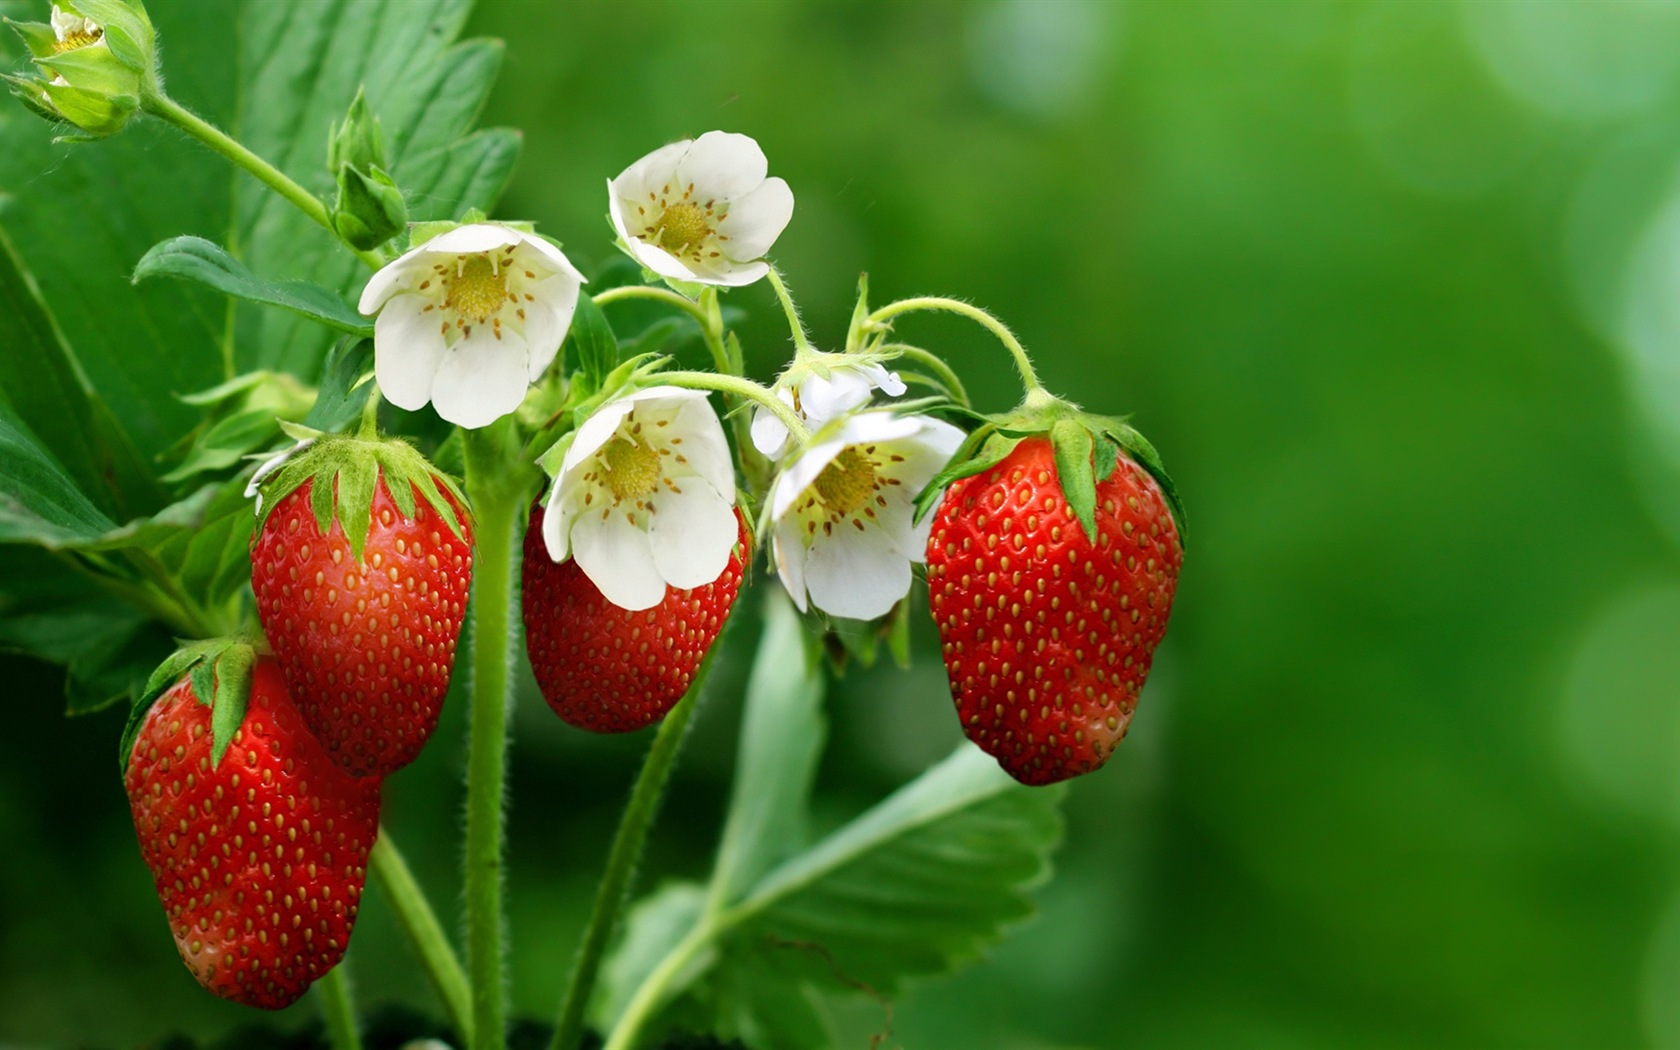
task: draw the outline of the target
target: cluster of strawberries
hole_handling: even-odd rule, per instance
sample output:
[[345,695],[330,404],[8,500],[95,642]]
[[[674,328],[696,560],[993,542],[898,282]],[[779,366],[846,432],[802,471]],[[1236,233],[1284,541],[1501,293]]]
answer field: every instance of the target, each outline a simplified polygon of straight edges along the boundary
[[[472,526],[459,490],[403,443],[332,437],[296,456],[264,487],[252,549],[253,588],[271,656],[237,643],[198,643],[161,667],[125,741],[125,781],[139,838],[183,960],[206,989],[264,1009],[287,1006],[342,958],[354,923],[378,826],[381,781],[416,758],[434,728],[448,687],[471,579]],[[1041,434],[1017,441],[993,466],[952,482],[936,514],[927,549],[931,606],[963,731],[1024,784],[1046,784],[1100,767],[1123,737],[1167,621],[1183,554],[1175,521],[1156,479],[1121,451],[1097,482],[1089,532],[1063,488],[1051,441]],[[523,607],[528,656],[547,702],[568,723],[596,732],[627,732],[657,723],[684,696],[737,598],[750,557],[750,531],[738,511],[739,543],[724,572],[712,584],[669,592],[654,608],[632,612],[610,603],[572,561],[554,563],[544,547],[541,506],[533,506],[523,546]]]

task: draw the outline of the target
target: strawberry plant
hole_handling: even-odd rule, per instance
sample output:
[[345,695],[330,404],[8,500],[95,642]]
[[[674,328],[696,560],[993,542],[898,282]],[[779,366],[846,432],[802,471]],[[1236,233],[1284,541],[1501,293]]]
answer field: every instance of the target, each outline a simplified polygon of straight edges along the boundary
[[[359,963],[352,936],[366,880],[390,905],[436,995],[433,1011],[454,1045],[493,1049],[508,1039],[505,809],[510,706],[526,676],[561,719],[588,733],[651,733],[612,840],[567,847],[597,889],[549,1030],[553,1047],[653,1045],[677,1029],[758,1046],[831,1045],[835,1010],[861,994],[890,1005],[912,979],[975,961],[1026,915],[1060,833],[1058,782],[1112,760],[1166,629],[1183,553],[1183,512],[1155,449],[1128,425],[1048,394],[1015,335],[988,313],[957,299],[916,297],[873,308],[862,281],[849,327],[819,350],[770,255],[794,216],[794,194],[749,135],[713,130],[627,159],[602,202],[623,258],[587,272],[533,223],[489,217],[520,146],[516,132],[471,127],[495,75],[497,44],[454,40],[466,5],[344,1],[201,11],[218,28],[278,44],[260,63],[203,54],[176,74],[158,56],[193,20],[162,0],[64,0],[17,30],[32,58],[9,81],[24,107],[56,125],[6,122],[9,173],[68,150],[0,220],[0,273],[12,346],[0,363],[0,554],[48,571],[10,574],[0,610],[24,609],[38,629],[4,635],[65,669],[71,713],[128,705],[121,777],[168,932],[200,986],[247,1006],[278,1010],[313,990],[335,1046],[360,1045],[346,969]],[[906,664],[924,576],[966,745],[851,819],[814,821],[813,788],[827,733],[826,681],[887,651]],[[662,793],[715,666],[748,657],[733,789],[711,873],[630,893]],[[465,708],[460,886],[420,886],[379,812],[386,779],[408,777],[451,703]],[[955,313],[987,328],[1013,357],[1027,390],[1013,412],[981,414],[940,354],[902,340],[893,326],[914,312]],[[768,385],[748,376],[735,303],[785,315],[794,357]],[[47,233],[55,223],[106,214],[110,190],[88,173],[122,170],[132,219],[66,252]],[[446,894],[463,901],[462,936],[449,935],[429,901]],[[762,625],[731,633],[745,606]]]

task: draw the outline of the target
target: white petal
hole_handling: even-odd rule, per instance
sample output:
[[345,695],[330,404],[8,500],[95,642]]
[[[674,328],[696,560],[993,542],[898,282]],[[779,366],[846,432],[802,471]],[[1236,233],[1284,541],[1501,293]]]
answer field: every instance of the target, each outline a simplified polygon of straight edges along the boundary
[[665,184],[674,180],[676,168],[694,144],[693,140],[685,139],[664,146],[644,156],[625,169],[617,178],[609,182],[609,187],[619,195],[627,198],[638,199],[645,196],[649,189],[656,191]]
[[673,280],[696,282],[703,282],[703,278],[670,253],[661,248],[635,237],[627,237],[626,242],[631,254],[639,263],[662,277]]
[[560,248],[544,238],[533,234],[526,234],[514,231],[522,246],[515,254],[515,260],[525,264],[532,253],[538,256],[547,269],[567,276],[577,283],[587,283],[587,279],[569,260]]
[[529,380],[535,382],[554,359],[564,339],[573,317],[580,292],[580,285],[567,274],[557,274],[528,287],[535,300],[528,304],[524,333],[529,349]]
[[927,417],[898,417],[887,410],[861,412],[848,416],[833,439],[848,444],[875,444],[898,441],[920,433]]
[[624,209],[620,193],[613,180],[608,179],[609,214],[612,224],[620,239],[627,245],[633,241],[633,236],[626,223],[624,215]]
[[542,526],[542,534],[549,557],[556,563],[564,561],[570,554],[570,532],[576,516],[571,513],[563,496],[561,485],[557,482],[551,487],[545,508]]
[[430,400],[435,378],[446,351],[436,314],[422,312],[427,303],[420,295],[403,295],[387,302],[375,321],[375,355],[376,377],[383,395],[391,403],[408,410],[419,410]]
[[562,462],[561,472],[563,476],[600,450],[615,434],[619,425],[630,411],[634,403],[630,398],[619,398],[602,405],[577,428],[575,437]]
[[674,587],[685,590],[712,583],[723,573],[739,535],[739,527],[732,504],[703,481],[695,479],[681,486],[682,493],[664,491],[651,499],[655,510],[649,532],[656,567],[665,581]]
[[744,261],[757,259],[765,255],[790,221],[794,210],[794,198],[786,182],[778,177],[772,177],[732,203],[725,218],[719,225],[719,233],[728,238],[724,243],[725,252],[732,259]]
[[782,471],[773,484],[771,495],[771,513],[773,519],[781,519],[801,495],[846,446],[846,442],[838,440],[829,440],[814,445],[807,449]]
[[648,534],[630,524],[620,515],[609,515],[603,520],[601,513],[585,513],[573,525],[570,538],[574,558],[581,569],[609,601],[622,608],[633,611],[651,608],[664,599],[666,583],[656,567]]
[[687,461],[686,470],[680,469],[682,465],[666,464],[673,477],[688,473],[700,476],[718,492],[728,496],[732,506],[736,483],[733,461],[720,420],[703,393],[700,398],[688,401],[680,406],[672,427],[683,440],[681,452]]
[[800,402],[805,416],[813,428],[819,428],[824,424],[867,403],[872,395],[873,389],[868,379],[860,371],[847,367],[833,368],[831,380],[814,374],[801,386]]
[[799,610],[804,613],[809,607],[805,581],[804,564],[808,552],[799,537],[797,520],[789,519],[778,523],[772,535],[772,554],[778,577]]
[[823,538],[812,545],[804,570],[812,604],[833,615],[865,620],[884,615],[908,592],[912,578],[910,563],[882,531],[874,527],[860,532],[848,529]]
[[426,248],[421,247],[410,251],[382,267],[369,279],[358,302],[358,311],[365,315],[372,315],[382,307],[391,297],[412,283],[411,278],[429,271],[430,261],[421,258]]
[[676,167],[676,185],[685,189],[691,182],[694,186],[694,197],[702,202],[714,199],[721,203],[740,198],[763,182],[767,173],[767,159],[756,141],[748,135],[711,130],[694,141]]
[[526,341],[516,333],[506,330],[498,340],[489,325],[481,325],[446,354],[437,370],[432,390],[433,407],[441,418],[468,429],[483,427],[518,408],[529,386]]
[[881,364],[867,364],[858,368],[868,379],[872,386],[881,390],[889,396],[896,397],[905,393],[907,388],[897,373],[889,372]]
[[427,241],[421,246],[421,250],[441,254],[479,254],[510,245],[518,245],[525,239],[523,234],[504,225],[492,223],[476,223],[458,227]]
[[[751,439],[756,449],[766,456],[773,458],[779,456],[787,442],[789,432],[785,424],[771,411],[761,406],[756,409],[751,426]],[[777,397],[791,408],[793,403],[791,392],[784,388],[776,391]]]
[[753,283],[763,278],[769,271],[769,265],[761,261],[745,263],[733,263],[714,260],[712,265],[703,271],[693,271],[689,277],[679,279],[723,287],[742,287]]

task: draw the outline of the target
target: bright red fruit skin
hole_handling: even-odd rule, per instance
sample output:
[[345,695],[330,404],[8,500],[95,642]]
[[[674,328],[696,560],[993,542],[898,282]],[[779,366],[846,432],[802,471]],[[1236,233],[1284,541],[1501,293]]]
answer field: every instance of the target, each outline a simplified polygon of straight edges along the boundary
[[938,629],[952,693],[964,732],[1016,779],[1028,785],[1047,784],[1094,770],[1104,763],[1125,734],[1157,646],[1165,632],[1182,561],[1182,548],[1176,527],[1156,480],[1122,453],[1111,476],[1096,485],[1097,543],[1090,542],[1063,495],[1049,439],[1031,436],[992,469],[951,484],[938,510],[926,551],[931,609]]
[[124,778],[143,858],[151,871],[182,959],[201,985],[218,996],[253,1007],[279,1009],[292,1003],[342,958],[358,912],[368,858],[378,827],[379,785],[377,778],[354,778],[335,766],[288,699],[278,665],[266,657],[255,665],[246,715],[219,765],[212,765],[211,708],[196,699],[189,678],[179,682],[156,700],[137,735]]
[[718,580],[690,590],[668,589],[663,602],[647,610],[631,612],[609,602],[572,559],[556,565],[550,558],[541,534],[543,511],[539,504],[532,509],[524,543],[522,603],[528,656],[546,702],[566,723],[597,733],[630,732],[659,722],[685,694],[706,653],[717,638],[740,589],[750,539],[744,518],[736,511],[740,529],[739,544]]
[[311,479],[278,502],[252,546],[252,580],[259,618],[299,711],[335,761],[356,776],[390,774],[415,759],[436,725],[448,689],[471,580],[473,535],[464,510],[448,495],[463,530],[460,538],[417,493],[413,518],[403,516],[381,478],[375,487],[362,563],[356,561],[338,515],[324,537],[310,508]]

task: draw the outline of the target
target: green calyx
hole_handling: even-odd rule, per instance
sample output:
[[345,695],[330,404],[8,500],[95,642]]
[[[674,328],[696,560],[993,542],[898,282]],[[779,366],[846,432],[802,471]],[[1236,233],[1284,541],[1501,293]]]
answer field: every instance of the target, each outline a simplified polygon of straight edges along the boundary
[[161,93],[157,73],[155,33],[143,6],[136,0],[62,0],[54,6],[53,24],[9,22],[29,49],[41,77],[4,76],[13,93],[30,109],[48,120],[70,124],[83,133],[67,139],[101,138],[119,132],[140,109],[146,97]]
[[1185,514],[1175,486],[1153,445],[1124,419],[1082,412],[1078,406],[1037,388],[1030,391],[1021,406],[1007,414],[979,416],[980,425],[972,431],[943,470],[916,496],[915,518],[919,521],[930,511],[945,489],[958,480],[985,472],[1005,459],[1025,438],[1043,436],[1051,441],[1059,484],[1088,539],[1096,543],[1096,485],[1111,476],[1122,452],[1145,469],[1160,485],[1178,529],[1181,545],[1186,533]]
[[156,700],[185,676],[190,675],[193,693],[198,702],[211,708],[212,764],[218,767],[245,716],[257,654],[252,645],[239,639],[218,638],[185,643],[153,672],[133,707],[121,740],[119,760],[121,770],[125,773],[138,735],[146,717]]
[[370,436],[322,435],[301,448],[257,488],[261,496],[255,531],[259,535],[277,504],[306,483],[312,483],[309,502],[321,535],[329,534],[336,515],[356,560],[360,564],[371,523],[371,507],[379,480],[383,479],[392,502],[404,517],[413,517],[416,510],[416,491],[458,539],[465,539],[463,524],[445,493],[464,509],[468,501],[454,481],[437,470],[407,442]]

